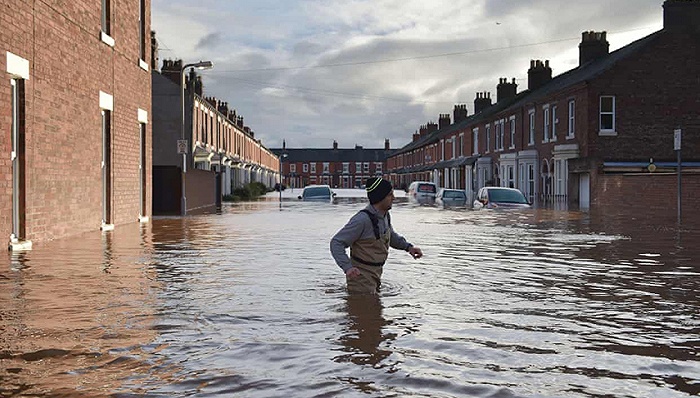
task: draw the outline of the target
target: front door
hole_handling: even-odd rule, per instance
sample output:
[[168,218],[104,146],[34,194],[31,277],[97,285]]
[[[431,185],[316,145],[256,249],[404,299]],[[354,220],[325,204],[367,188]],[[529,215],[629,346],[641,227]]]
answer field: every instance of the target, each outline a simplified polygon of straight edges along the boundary
[[590,209],[590,174],[586,173],[580,174],[579,185],[579,207],[582,209]]

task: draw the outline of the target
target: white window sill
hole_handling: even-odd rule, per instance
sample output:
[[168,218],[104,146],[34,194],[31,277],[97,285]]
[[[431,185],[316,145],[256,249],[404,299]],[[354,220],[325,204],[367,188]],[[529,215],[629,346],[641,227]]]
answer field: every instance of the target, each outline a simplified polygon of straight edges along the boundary
[[144,70],[148,72],[149,70],[149,65],[144,60],[140,59],[139,60],[139,66]]
[[101,229],[103,231],[113,231],[114,229],[115,228],[113,224],[102,224]]
[[512,150],[515,149],[517,148],[514,146],[511,146],[508,148]]
[[569,140],[573,139],[576,137],[573,135],[567,135],[566,139]]
[[616,131],[612,130],[600,130],[599,132],[599,136],[616,136],[618,135]]
[[148,223],[149,221],[149,217],[147,216],[139,216],[138,220],[140,224],[141,223]]
[[9,251],[13,252],[26,251],[32,250],[32,241],[30,240],[26,240],[22,241],[18,241],[10,242],[8,247]]
[[103,31],[100,31],[100,37],[101,41],[111,47],[114,47],[115,45],[115,39],[110,36]]

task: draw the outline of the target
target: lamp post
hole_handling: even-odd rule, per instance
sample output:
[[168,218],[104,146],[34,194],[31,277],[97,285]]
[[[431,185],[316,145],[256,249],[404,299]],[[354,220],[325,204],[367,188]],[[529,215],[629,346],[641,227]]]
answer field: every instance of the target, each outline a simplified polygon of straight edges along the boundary
[[279,187],[279,197],[280,209],[282,206],[282,200],[283,172],[283,159],[289,155],[286,153],[282,153],[284,154],[280,154],[279,159],[280,178]]
[[[185,142],[185,82],[184,73],[187,68],[192,67],[201,70],[213,68],[213,63],[210,61],[198,61],[200,62],[187,64],[182,67],[180,71],[180,78],[181,88],[180,92],[181,100],[181,135],[180,140],[185,143],[185,147],[189,148],[189,143]],[[181,215],[186,215],[186,183],[187,161],[187,156],[188,148],[182,154],[181,192]]]

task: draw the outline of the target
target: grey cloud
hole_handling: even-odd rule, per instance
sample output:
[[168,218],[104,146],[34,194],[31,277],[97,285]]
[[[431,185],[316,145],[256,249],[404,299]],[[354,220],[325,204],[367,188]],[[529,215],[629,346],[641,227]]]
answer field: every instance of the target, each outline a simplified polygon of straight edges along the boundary
[[219,32],[215,32],[206,35],[199,40],[196,46],[199,49],[210,49],[215,47],[222,42],[222,36]]

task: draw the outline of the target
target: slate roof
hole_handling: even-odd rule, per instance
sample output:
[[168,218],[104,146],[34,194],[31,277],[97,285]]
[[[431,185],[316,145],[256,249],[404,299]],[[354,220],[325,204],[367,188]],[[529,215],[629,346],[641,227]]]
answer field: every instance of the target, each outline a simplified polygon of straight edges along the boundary
[[346,162],[350,163],[355,162],[382,162],[386,161],[387,157],[393,154],[396,150],[374,149],[367,149],[360,147],[352,149],[319,149],[289,148],[283,149],[279,148],[269,149],[278,157],[283,153],[288,154],[284,159],[285,162]]
[[443,129],[434,132],[404,146],[394,152],[391,156],[409,152],[414,149],[436,142],[454,132],[490,119],[493,116],[511,108],[518,108],[528,103],[533,102],[569,87],[589,81],[610,69],[618,62],[631,56],[651,43],[666,31],[660,30],[606,55],[552,78],[549,82],[534,90],[526,90],[518,93],[515,97],[495,103],[478,114],[474,114],[459,123],[453,124]]

